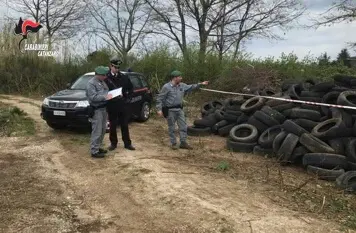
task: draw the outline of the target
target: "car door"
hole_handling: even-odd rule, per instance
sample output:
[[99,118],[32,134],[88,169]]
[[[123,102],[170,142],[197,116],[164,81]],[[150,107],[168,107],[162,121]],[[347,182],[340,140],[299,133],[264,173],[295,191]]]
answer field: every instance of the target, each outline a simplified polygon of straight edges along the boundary
[[143,85],[138,75],[132,73],[127,75],[129,76],[131,82],[133,85],[134,90],[131,101],[132,111],[133,109],[133,114],[136,115],[140,113],[141,109],[141,105],[143,97],[142,92],[143,94],[144,89]]

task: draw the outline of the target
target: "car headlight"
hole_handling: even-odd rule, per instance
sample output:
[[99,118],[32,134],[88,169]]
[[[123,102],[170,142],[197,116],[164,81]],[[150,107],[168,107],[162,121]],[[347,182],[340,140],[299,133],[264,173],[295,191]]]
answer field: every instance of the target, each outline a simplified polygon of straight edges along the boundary
[[78,101],[78,102],[75,107],[82,108],[88,107],[90,105],[88,101],[86,100],[84,101]]
[[49,104],[49,100],[50,99],[46,98],[44,99],[42,104],[46,106],[50,105]]

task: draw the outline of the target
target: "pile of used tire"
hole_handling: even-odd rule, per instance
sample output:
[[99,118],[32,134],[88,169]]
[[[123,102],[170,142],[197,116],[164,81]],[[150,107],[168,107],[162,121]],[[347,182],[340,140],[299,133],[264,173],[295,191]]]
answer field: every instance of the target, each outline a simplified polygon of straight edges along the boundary
[[307,80],[303,82],[296,82],[290,81],[283,84],[279,93],[268,90],[254,91],[255,97],[246,97],[230,98],[223,101],[215,100],[204,104],[201,110],[202,118],[194,120],[194,125],[188,127],[188,136],[203,136],[216,134],[227,138],[227,149],[237,152],[251,152],[255,154],[273,156],[282,164],[299,164],[304,166],[309,173],[316,174],[321,179],[332,181],[337,181],[338,186],[356,190],[356,171],[356,110],[349,109],[288,102],[281,100],[263,98],[258,96],[272,96],[287,99],[333,104],[356,107],[356,77],[340,75],[335,75],[327,82],[316,82],[312,80]]

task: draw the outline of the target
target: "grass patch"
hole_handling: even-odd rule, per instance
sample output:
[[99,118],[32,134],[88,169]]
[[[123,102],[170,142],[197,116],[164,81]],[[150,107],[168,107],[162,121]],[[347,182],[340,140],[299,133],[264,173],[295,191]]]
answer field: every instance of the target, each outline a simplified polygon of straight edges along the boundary
[[11,106],[0,103],[0,136],[8,136],[6,137],[15,136],[23,136],[34,135],[35,133],[35,124],[33,120],[27,116],[27,114],[22,110],[16,107],[11,107]]
[[230,166],[228,162],[226,161],[223,161],[219,162],[217,166],[217,170],[221,171],[225,171],[229,170]]

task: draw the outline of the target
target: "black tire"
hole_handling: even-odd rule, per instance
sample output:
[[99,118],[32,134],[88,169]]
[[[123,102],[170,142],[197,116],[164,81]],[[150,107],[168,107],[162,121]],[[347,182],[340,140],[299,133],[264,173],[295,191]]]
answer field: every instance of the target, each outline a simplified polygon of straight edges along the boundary
[[258,144],[263,148],[273,148],[273,142],[277,135],[281,132],[282,132],[282,128],[281,125],[277,125],[269,128],[263,132],[260,136],[258,140]]
[[201,110],[202,116],[206,116],[210,115],[210,114],[215,112],[215,110],[212,106],[210,102],[206,102],[208,103],[204,103],[202,106]]
[[338,138],[334,138],[336,139],[332,139],[328,141],[328,143],[334,150],[336,154],[340,154],[344,155],[345,153],[345,147],[342,139]]
[[[341,93],[340,92],[339,98],[338,96],[337,103],[338,105],[342,105],[356,107],[356,91],[345,91]],[[345,109],[345,111],[346,111],[352,114],[355,114],[356,111],[354,110]]]
[[255,126],[248,124],[241,124],[233,127],[230,131],[229,135],[231,140],[235,141],[236,142],[242,142],[249,143],[256,142],[259,134],[257,129]]
[[261,91],[261,95],[264,96],[275,96],[277,93],[274,91],[270,89],[265,89]]
[[299,137],[291,133],[289,133],[284,140],[279,149],[277,153],[277,157],[280,162],[285,163],[292,163],[291,157],[295,148],[297,145],[299,141]]
[[346,192],[354,193],[356,190],[356,171],[348,171],[339,176],[336,180],[336,186],[339,188],[345,189]]
[[333,81],[329,81],[331,82],[324,82],[317,84],[316,84],[310,88],[310,91],[319,92],[327,93],[328,92],[332,89],[335,85]]
[[319,168],[332,169],[338,168],[339,169],[346,169],[348,164],[347,165],[347,160],[345,156],[343,155],[327,153],[309,153],[304,155],[303,160],[303,165],[307,167],[308,165],[319,167]]
[[215,114],[210,114],[212,115],[209,115],[201,119],[196,119],[193,124],[197,127],[199,128],[203,128],[210,127],[210,128],[219,121],[216,118]]
[[207,136],[211,135],[211,129],[210,127],[202,128],[197,128],[193,126],[188,126],[187,130],[187,134],[190,136],[195,136],[199,137],[203,136]]
[[215,117],[217,121],[221,121],[224,120],[224,115],[227,113],[224,111],[220,110],[216,110],[214,114],[215,114]]
[[47,121],[46,120],[47,125],[53,129],[57,130],[61,130],[66,128],[67,126],[66,124],[56,123],[51,122]]
[[249,143],[235,142],[228,138],[227,141],[227,148],[232,151],[235,152],[242,152],[249,153],[253,152],[254,147],[258,144],[256,143]]
[[245,123],[249,120],[249,116],[243,113],[241,116],[239,116],[236,122],[236,124],[241,124]]
[[212,109],[216,110],[220,109],[224,106],[223,102],[215,100],[210,102],[209,103],[209,104],[211,108]]
[[[286,102],[287,101],[279,100],[269,99],[268,101],[267,99],[266,105],[271,107],[275,107],[279,105],[285,104]],[[275,96],[283,99],[291,99],[290,96],[286,95],[282,95],[284,96]]]
[[273,146],[272,147],[275,154],[277,154],[284,140],[288,134],[287,132],[283,131],[279,133],[275,138],[273,142]]
[[321,116],[320,112],[315,111],[306,109],[298,108],[293,108],[288,116],[293,119],[303,118],[301,119],[306,119],[314,121],[319,121],[321,117]]
[[232,114],[226,113],[225,112],[223,119],[224,120],[226,120],[232,123],[232,122],[236,122],[239,117],[240,116]]
[[340,118],[332,118],[318,124],[318,125],[314,127],[311,133],[314,136],[323,139],[330,139],[340,137],[347,137],[352,136],[352,130],[347,128],[346,127]]
[[291,109],[295,107],[295,104],[290,102],[291,103],[287,103],[285,102],[284,104],[278,105],[271,108],[279,112],[282,112],[288,109]]
[[300,97],[300,100],[305,101],[313,102],[317,103],[321,103],[322,102],[322,98],[318,97]]
[[280,123],[283,123],[286,119],[284,115],[268,106],[265,106],[260,110],[265,113],[269,116],[275,119]]
[[356,171],[356,163],[355,163],[348,161],[348,166],[347,171]]
[[346,145],[345,149],[345,153],[347,157],[350,162],[356,163],[356,139],[351,139],[353,140],[349,140]]
[[301,95],[299,96],[304,97],[319,97],[319,98],[323,96],[324,94],[323,92],[319,92],[307,91],[301,91]]
[[300,139],[300,143],[304,146],[310,151],[314,153],[335,153],[335,150],[332,148],[327,144],[311,134],[305,133],[301,135]]
[[342,84],[342,86],[349,87],[351,84],[351,80],[352,80],[356,79],[356,77],[354,76],[345,75],[341,74],[337,74],[335,75],[334,75],[330,78],[333,79],[335,83],[336,82],[340,84]]
[[258,146],[255,146],[253,150],[253,154],[263,156],[269,157],[273,157],[273,155],[274,153],[272,148],[268,149],[260,147],[262,146],[256,145]]
[[230,131],[236,124],[234,123],[232,124],[230,124],[222,127],[218,130],[218,134],[223,137],[228,136]]
[[343,109],[335,108],[330,108],[331,116],[334,118],[338,118],[342,119],[343,122],[347,128],[352,128],[353,126],[353,120],[351,115],[344,110]]
[[332,170],[330,169],[325,169],[309,165],[308,167],[307,165],[307,172],[310,174],[317,175],[318,178],[323,180],[332,181],[336,181],[337,178],[341,175],[345,173],[345,170],[343,169]]
[[270,127],[273,126],[281,124],[278,121],[272,117],[261,111],[256,111],[253,116],[258,120],[264,124]]
[[309,151],[306,147],[302,146],[297,146],[294,150],[291,157],[291,161],[293,161],[295,163],[302,164],[302,159],[305,154],[309,153]]
[[247,123],[252,125],[256,127],[259,133],[261,133],[265,131],[265,130],[269,128],[268,126],[258,120],[253,116],[252,116],[248,119]]
[[265,102],[265,99],[257,96],[247,100],[244,104],[241,105],[241,111],[246,113],[253,112],[262,108]]
[[295,84],[294,84],[289,87],[290,88],[286,91],[286,95],[287,94],[292,98],[290,99],[295,99],[299,100],[301,96],[299,95],[301,95],[301,91],[302,91],[301,85]]
[[150,118],[151,106],[148,102],[144,102],[141,107],[140,115],[139,116],[137,120],[140,122],[145,122]]
[[[322,103],[333,104],[337,104],[337,100],[340,94],[340,92],[333,91],[328,93],[322,98]],[[321,109],[324,115],[328,116],[330,112],[330,108],[325,106],[321,106]]]
[[321,107],[316,105],[305,104],[301,104],[300,107],[300,108],[312,110],[320,112],[321,111]]
[[225,120],[223,120],[218,122],[212,127],[212,131],[214,134],[218,134],[218,130],[223,127],[229,124],[229,122]]
[[289,133],[292,133],[298,136],[299,138],[302,134],[306,133],[310,133],[308,131],[295,123],[291,120],[287,120],[282,124],[282,128]]
[[316,125],[318,125],[319,122],[312,121],[307,119],[294,119],[293,122],[310,132]]

